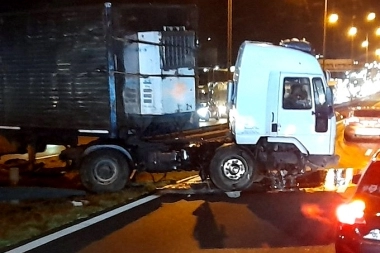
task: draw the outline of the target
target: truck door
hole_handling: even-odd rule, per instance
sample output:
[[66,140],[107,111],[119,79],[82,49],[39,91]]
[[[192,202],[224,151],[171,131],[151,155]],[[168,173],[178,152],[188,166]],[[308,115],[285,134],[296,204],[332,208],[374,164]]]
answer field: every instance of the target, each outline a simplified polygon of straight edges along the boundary
[[[280,101],[280,93],[282,93],[282,89],[279,85],[280,76],[280,72],[276,71],[272,71],[269,76],[268,88],[267,95],[267,100],[268,102],[266,108],[267,109],[266,116],[266,133],[270,136],[277,136],[278,134],[278,109]],[[281,90],[281,92],[278,91]]]
[[325,137],[330,138],[326,142],[325,149],[328,143],[330,146],[330,153],[333,154],[335,150],[336,123],[335,114],[333,108],[333,94],[332,90],[328,87],[324,85],[322,78],[318,77],[313,77],[312,80],[314,95],[315,117],[316,122],[315,123],[315,131],[318,133],[326,133]]
[[[280,77],[280,81],[282,84],[282,89],[280,89],[280,99],[278,109],[278,126],[277,137],[286,137],[290,140],[301,143],[306,148],[310,154],[327,154],[330,150],[330,141],[329,122],[323,122],[322,118],[325,119],[316,109],[318,109],[320,104],[324,103],[326,99],[325,91],[322,80],[319,84],[323,86],[319,86],[318,82],[313,83],[314,78],[309,75],[305,75],[281,73]],[[319,77],[314,77],[318,79],[323,80]],[[318,92],[314,90],[318,88]]]

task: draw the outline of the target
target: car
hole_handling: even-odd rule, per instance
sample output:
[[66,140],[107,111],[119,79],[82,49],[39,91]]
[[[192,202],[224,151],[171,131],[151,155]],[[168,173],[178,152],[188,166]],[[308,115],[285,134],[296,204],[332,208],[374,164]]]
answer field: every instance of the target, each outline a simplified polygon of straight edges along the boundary
[[358,106],[358,107],[351,108],[346,119],[344,121],[345,128],[344,129],[344,140],[348,142],[380,142],[380,107],[362,107]]
[[361,174],[358,174],[353,177],[352,182],[357,184],[355,191],[348,200],[337,207],[336,214],[338,223],[336,232],[335,247],[336,253],[376,253],[380,252],[380,152],[379,149],[371,159],[368,165]]
[[210,102],[206,103],[200,103],[200,108],[198,108],[197,113],[200,119],[205,121],[209,121],[211,119],[209,118],[214,118],[217,120],[219,120],[220,116],[220,114],[218,106],[215,105],[217,104]]

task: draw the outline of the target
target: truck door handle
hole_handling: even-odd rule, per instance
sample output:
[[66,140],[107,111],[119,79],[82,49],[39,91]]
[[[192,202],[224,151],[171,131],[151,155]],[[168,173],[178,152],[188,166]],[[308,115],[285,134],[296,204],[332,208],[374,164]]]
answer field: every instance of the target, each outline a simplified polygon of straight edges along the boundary
[[274,122],[274,112],[272,112],[272,122]]

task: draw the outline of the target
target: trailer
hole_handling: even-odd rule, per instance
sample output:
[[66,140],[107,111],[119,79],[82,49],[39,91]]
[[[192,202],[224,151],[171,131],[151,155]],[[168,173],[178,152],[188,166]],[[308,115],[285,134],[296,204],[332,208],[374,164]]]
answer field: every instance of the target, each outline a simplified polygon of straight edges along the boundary
[[[227,90],[228,124],[213,127],[199,128],[196,113],[197,61],[197,6],[187,5],[114,5],[106,3],[87,7],[4,14],[0,16],[0,48],[1,52],[0,79],[0,134],[16,145],[15,153],[33,153],[43,151],[47,144],[63,145],[67,148],[59,155],[74,169],[79,169],[83,185],[92,192],[111,192],[123,189],[134,171],[163,172],[185,170],[198,170],[203,181],[210,179],[217,188],[227,192],[245,190],[255,182],[263,183],[274,189],[296,187],[297,177],[336,162],[335,147],[335,118],[332,95],[317,59],[311,54],[294,48],[291,44],[275,45],[264,42],[244,41],[239,50],[233,80],[229,81]],[[97,138],[86,145],[78,142],[79,136],[92,136]],[[302,101],[294,94],[297,86],[304,96]],[[298,98],[290,107],[285,106],[285,102],[293,98]]]

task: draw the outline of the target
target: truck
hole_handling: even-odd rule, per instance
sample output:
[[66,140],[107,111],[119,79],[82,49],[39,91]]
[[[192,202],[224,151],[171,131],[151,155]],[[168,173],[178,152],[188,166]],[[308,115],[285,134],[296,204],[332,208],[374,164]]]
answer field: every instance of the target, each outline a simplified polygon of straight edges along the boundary
[[[244,191],[257,182],[273,189],[283,189],[297,186],[297,178],[337,162],[338,157],[335,153],[336,122],[333,105],[333,97],[317,59],[310,53],[293,48],[291,44],[277,45],[266,42],[244,41],[239,49],[232,80],[228,81],[227,99],[228,124],[200,128],[196,117],[198,24],[196,5],[136,5],[126,4],[114,5],[108,2],[98,5],[50,10],[29,11],[24,13],[8,13],[0,15],[0,135],[15,145],[14,150],[2,153],[28,153],[30,161],[49,144],[66,146],[59,156],[72,168],[79,170],[81,180],[86,189],[96,193],[121,191],[130,180],[134,172],[198,171],[202,180],[209,180],[219,189],[225,192]],[[285,108],[285,101],[294,99],[294,105]],[[80,143],[82,137],[95,138],[87,143]],[[297,87],[302,94],[294,94]]]

